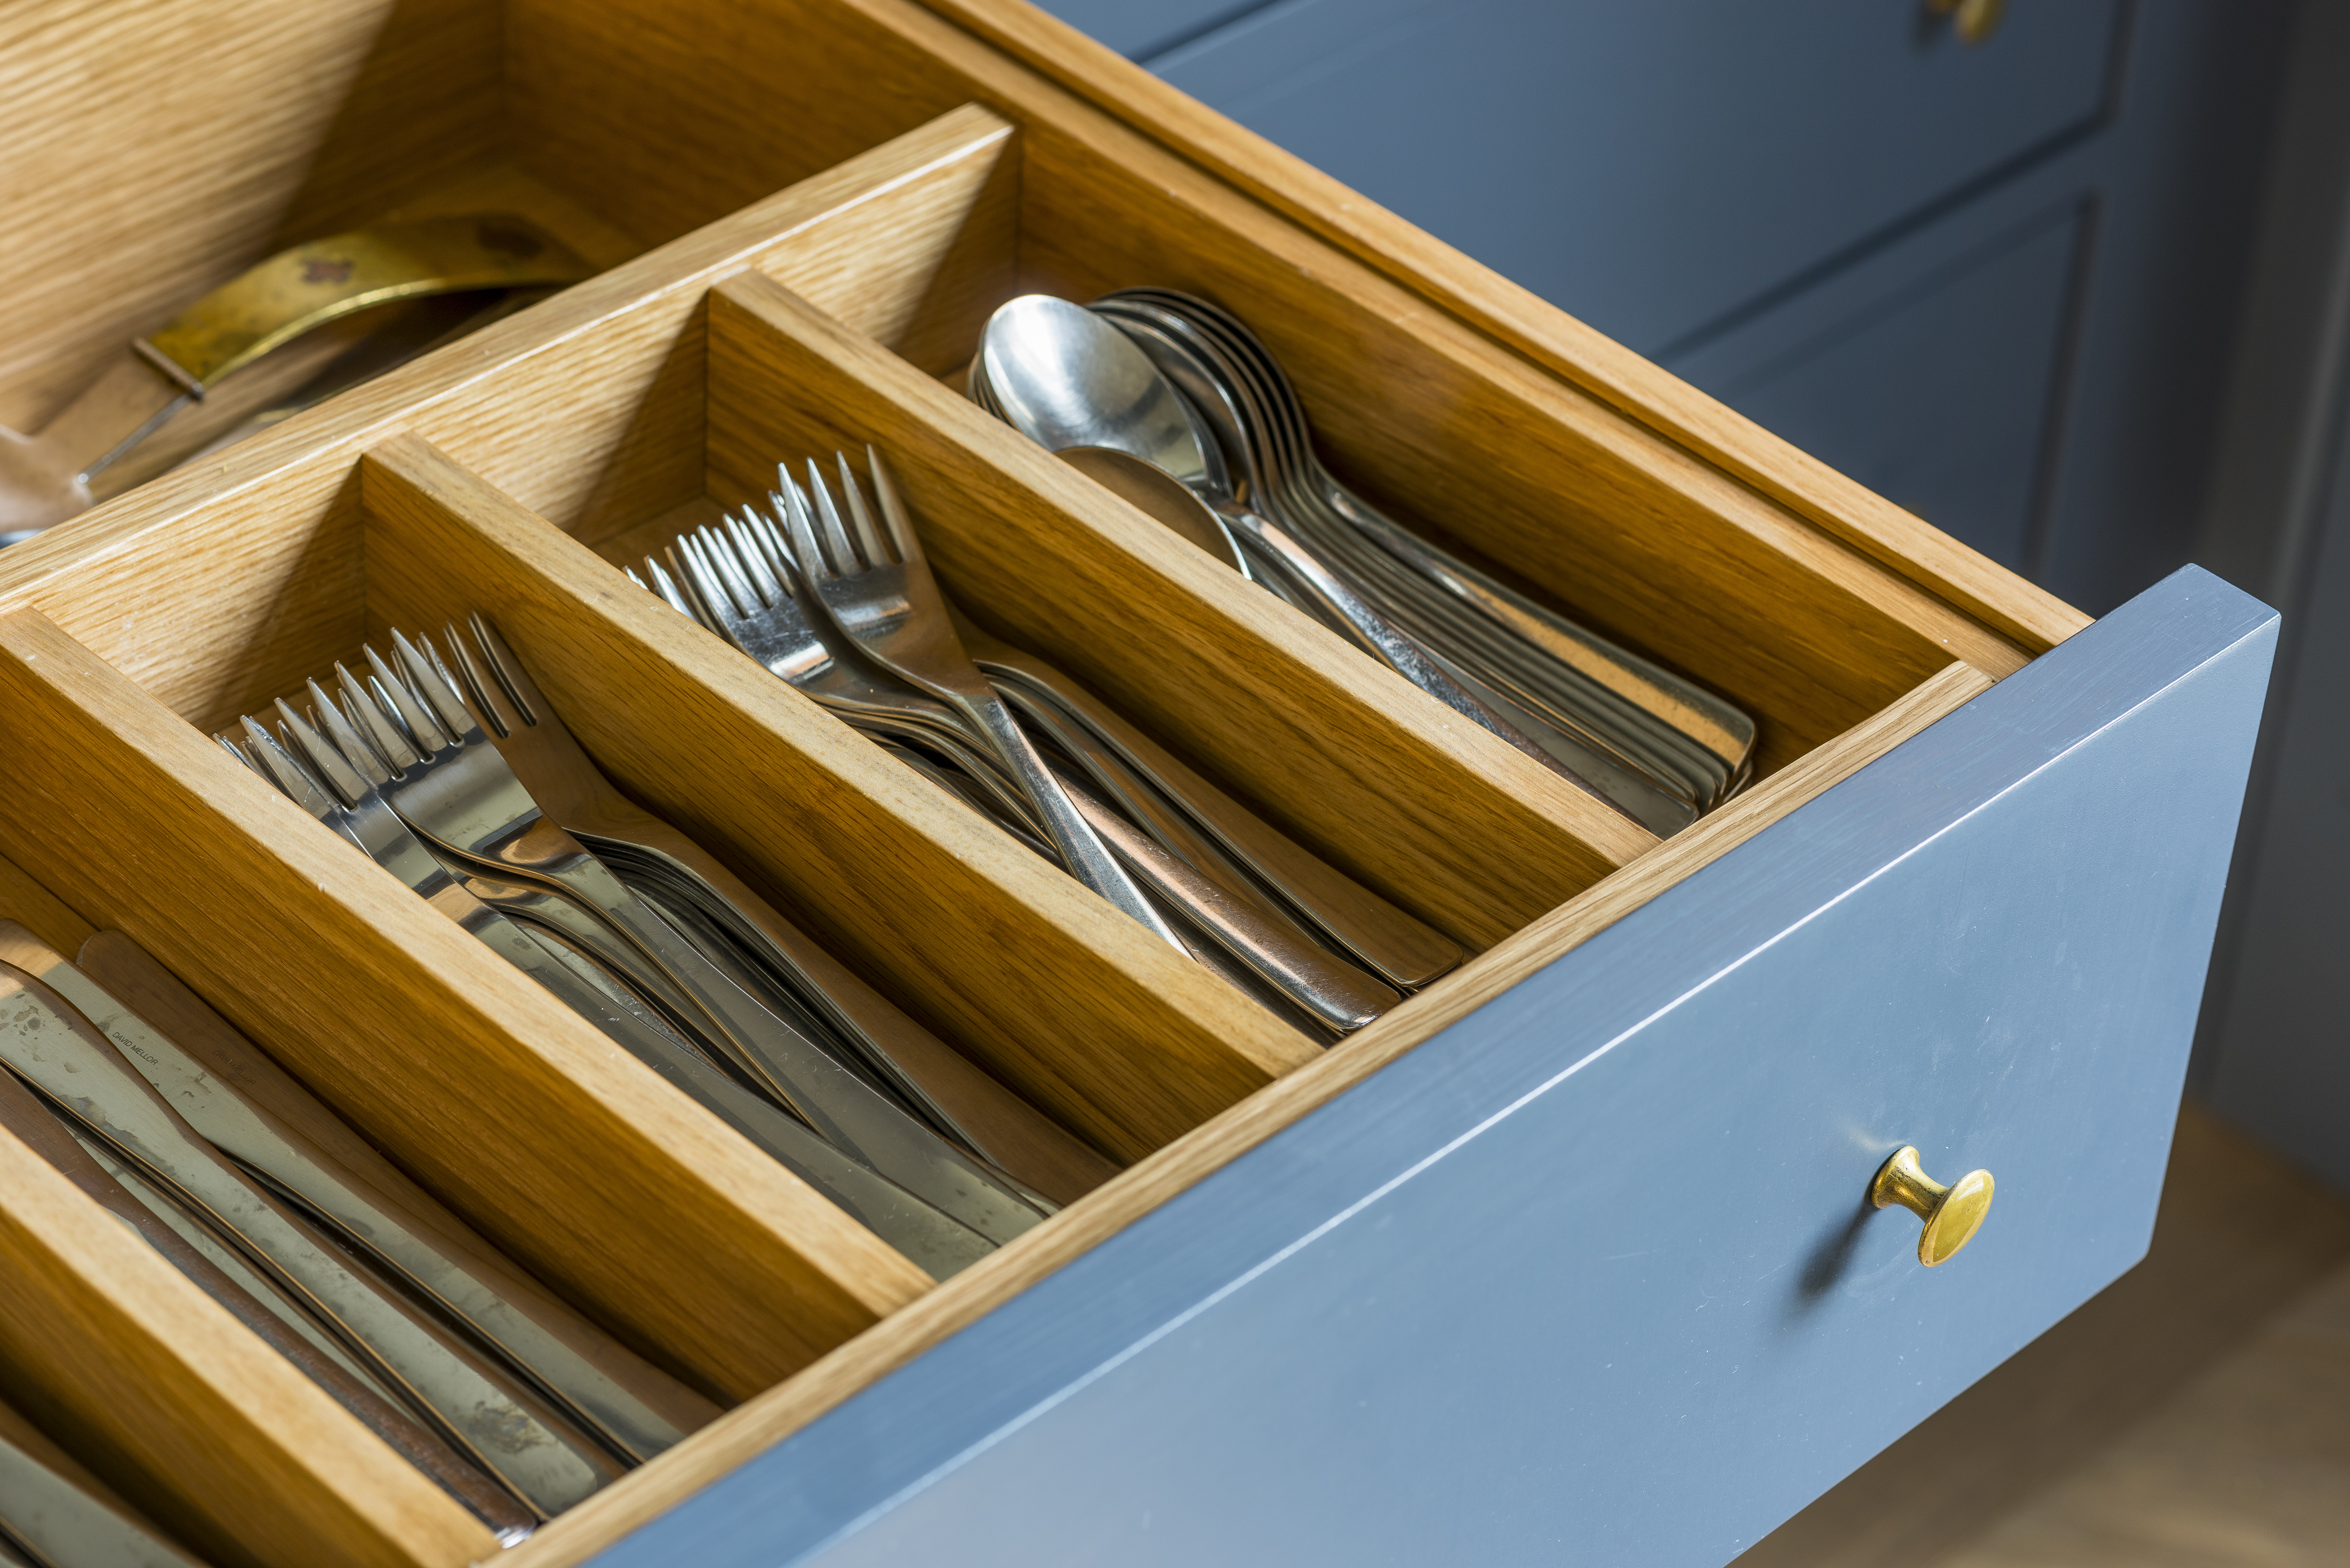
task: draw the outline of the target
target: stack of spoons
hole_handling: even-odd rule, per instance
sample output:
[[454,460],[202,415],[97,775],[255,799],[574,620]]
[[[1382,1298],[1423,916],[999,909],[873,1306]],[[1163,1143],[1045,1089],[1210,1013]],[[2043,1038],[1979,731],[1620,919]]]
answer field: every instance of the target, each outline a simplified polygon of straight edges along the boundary
[[[1210,302],[1170,290],[1134,287],[1103,296],[1089,308],[1042,294],[1011,300],[992,317],[966,379],[971,399],[1050,450],[1106,449],[1177,481],[1211,517],[1184,534],[1496,735],[1529,752],[1659,836],[1674,833],[1727,799],[1750,778],[1756,736],[1753,720],[1717,696],[1579,626],[1396,523],[1343,485],[1320,463],[1298,393],[1268,349],[1244,324]],[[1216,550],[1211,530],[1221,532],[1232,548]]]

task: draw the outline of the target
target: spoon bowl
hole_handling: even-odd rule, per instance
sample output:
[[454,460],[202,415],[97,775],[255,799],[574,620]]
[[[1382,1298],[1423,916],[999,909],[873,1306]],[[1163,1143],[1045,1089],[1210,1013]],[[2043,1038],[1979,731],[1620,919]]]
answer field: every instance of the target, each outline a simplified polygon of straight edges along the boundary
[[1013,426],[1052,452],[1076,447],[1107,448],[1125,452],[1213,497],[1229,492],[1221,454],[1174,387],[1122,332],[1085,307],[1057,297],[1032,294],[1008,302],[992,316],[983,333],[978,366],[996,410]]

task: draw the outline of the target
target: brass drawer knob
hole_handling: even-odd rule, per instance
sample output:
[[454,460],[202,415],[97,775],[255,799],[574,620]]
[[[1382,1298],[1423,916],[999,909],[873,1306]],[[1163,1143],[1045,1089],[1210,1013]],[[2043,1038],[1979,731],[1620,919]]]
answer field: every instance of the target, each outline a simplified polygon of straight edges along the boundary
[[1935,1182],[1922,1171],[1915,1147],[1904,1147],[1892,1155],[1876,1175],[1868,1190],[1871,1202],[1879,1210],[1897,1204],[1917,1214],[1924,1222],[1918,1246],[1918,1260],[1927,1267],[1934,1267],[1956,1255],[1976,1233],[1993,1199],[1994,1181],[1988,1170],[1974,1169],[1949,1187]]

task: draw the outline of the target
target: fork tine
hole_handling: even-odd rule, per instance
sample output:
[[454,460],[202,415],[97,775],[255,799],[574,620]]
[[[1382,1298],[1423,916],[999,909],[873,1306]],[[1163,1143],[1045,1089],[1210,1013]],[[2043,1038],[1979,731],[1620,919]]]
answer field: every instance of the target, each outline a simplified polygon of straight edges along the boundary
[[293,756],[257,721],[247,715],[241,720],[249,751],[258,769],[283,794],[316,815],[324,816],[336,803],[331,802],[317,779]]
[[837,575],[853,575],[866,564],[859,561],[846,534],[839,512],[817,463],[813,458],[806,460],[809,494],[812,498],[815,516]]
[[868,465],[882,519],[899,560],[910,565],[923,564],[926,558],[916,529],[902,500],[889,464],[874,445],[867,444]]
[[[787,543],[766,514],[754,506],[745,505],[742,514],[744,528],[756,551],[779,586],[783,598],[787,599],[795,594],[795,570]],[[781,497],[770,493],[778,512],[782,510]]]
[[897,558],[888,547],[877,528],[862,488],[845,452],[836,451],[836,461],[853,537],[869,566],[890,564]]
[[399,665],[411,695],[419,699],[427,716],[452,744],[478,727],[454,680],[426,636],[420,646],[396,628],[391,633]]
[[[348,703],[339,705],[313,680],[306,683],[312,704],[310,721],[329,737],[326,746],[372,786],[386,784],[393,777],[390,760],[379,751],[363,732]],[[338,671],[346,681],[351,678],[338,665]],[[323,772],[328,766],[322,759],[318,764]]]
[[369,644],[361,649],[373,674],[369,687],[380,710],[399,726],[421,757],[433,756],[452,743],[415,693],[410,691],[397,671]]
[[754,521],[771,549],[790,570],[785,575],[795,577],[799,570],[797,556],[788,531],[791,504],[783,493],[770,492],[771,511],[764,513],[753,513]]
[[658,563],[647,558],[658,579],[674,590],[677,597],[671,601],[704,628],[724,635],[713,612],[707,607],[691,573],[687,561],[680,553],[687,542],[681,539],[665,550],[669,559],[669,570],[665,573]]
[[538,708],[546,705],[527,670],[494,623],[479,611],[469,613],[468,623],[473,641],[490,673],[523,724],[535,728],[539,724]]
[[[393,774],[400,774],[421,760],[417,750],[389,711],[380,705],[363,682],[338,661],[336,666],[344,716],[372,749],[383,765]],[[364,768],[357,757],[352,757],[353,765]]]
[[771,607],[785,598],[785,592],[755,539],[754,533],[749,524],[730,515],[725,518],[726,532],[733,545],[736,556],[751,584],[757,590],[761,607]]
[[453,621],[445,622],[442,641],[445,642],[463,679],[467,703],[480,722],[499,739],[509,738],[521,720],[504,701],[504,696],[493,680],[486,677],[467,639]]
[[834,575],[827,569],[816,540],[813,524],[806,506],[795,489],[784,492],[785,508],[791,546],[790,553],[803,578],[812,585],[827,580]]
[[695,587],[713,617],[729,625],[747,614],[747,608],[723,575],[710,531],[705,527],[679,536],[678,545],[684,551],[689,570],[693,576]]
[[249,769],[266,779],[255,761],[237,742],[224,732],[218,732],[213,737],[222,748]]
[[[670,575],[656,559],[649,556],[643,563],[653,582],[650,591],[654,592],[678,612],[696,620],[702,619]],[[629,575],[641,587],[645,586],[632,570]]]
[[698,532],[706,558],[711,562],[739,611],[739,619],[749,619],[764,606],[753,589],[731,541],[714,529],[705,527]]
[[[276,704],[282,733],[290,738],[293,747],[307,763],[310,768],[347,805],[355,805],[372,787],[373,780],[298,713],[281,699]],[[324,702],[324,694],[311,682],[314,701]],[[332,704],[326,704],[325,711],[333,712]]]
[[741,647],[740,627],[744,613],[738,609],[702,540],[690,535],[681,535],[676,545],[682,556],[684,572],[698,599],[709,611],[705,625],[732,642]]

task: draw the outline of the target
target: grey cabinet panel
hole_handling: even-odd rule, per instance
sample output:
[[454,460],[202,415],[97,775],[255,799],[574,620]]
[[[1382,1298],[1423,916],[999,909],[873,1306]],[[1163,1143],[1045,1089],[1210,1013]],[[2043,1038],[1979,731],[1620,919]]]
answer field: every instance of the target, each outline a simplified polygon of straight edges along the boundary
[[2117,15],[2114,0],[2013,5],[2000,33],[1980,47],[1918,32],[1916,8],[1873,0],[1807,0],[1759,6],[1735,0],[1284,0],[1149,63],[1169,80],[1644,353],[1660,354],[1904,217],[2095,120],[2103,104]]
[[1954,223],[1891,251],[1816,296],[1787,305],[1670,367],[1771,430],[2009,567],[2025,567],[2043,465],[2048,458],[2087,208],[2076,199],[1982,234],[1981,223]]
[[1266,0],[1052,0],[1043,7],[1128,57],[1145,60],[1265,6]]
[[2350,1190],[2350,421],[2344,421],[2322,517],[2323,538],[2312,552],[2290,671],[2282,674],[2271,722],[2277,729],[2263,819],[2239,869],[2244,907],[2233,940],[2233,972],[2215,991],[2210,1029],[2216,1052],[2207,1089],[2211,1102],[2345,1190]]
[[[2129,1266],[2147,1244],[2275,629],[2274,614],[2193,568],[2179,574],[604,1554],[600,1568],[956,1563],[1056,1565],[1554,1563],[1718,1565]],[[1974,1247],[1938,1272],[1918,1267],[1915,1220],[1864,1206],[1871,1172],[1905,1141],[1941,1177],[1987,1165],[2001,1191]]]

